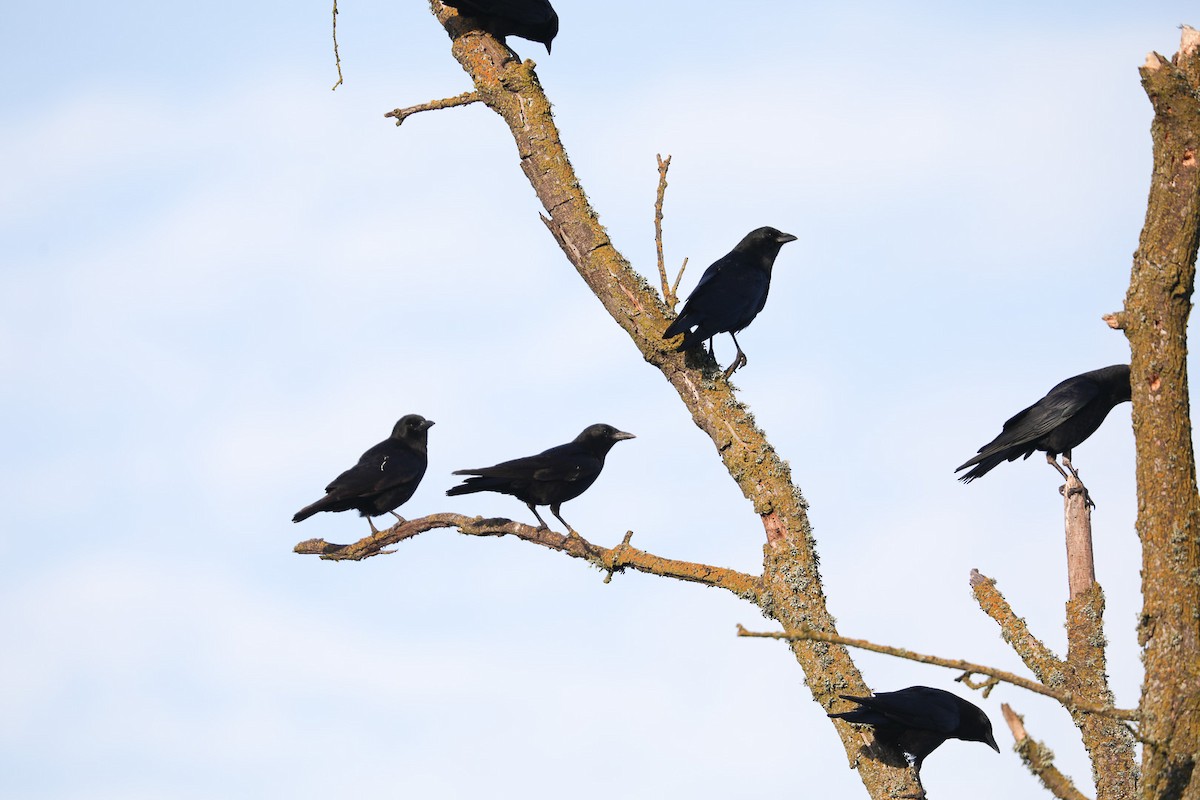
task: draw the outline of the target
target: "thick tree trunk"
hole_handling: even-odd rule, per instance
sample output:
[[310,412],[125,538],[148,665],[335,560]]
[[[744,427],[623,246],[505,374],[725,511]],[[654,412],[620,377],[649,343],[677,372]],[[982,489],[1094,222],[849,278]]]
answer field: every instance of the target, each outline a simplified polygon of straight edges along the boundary
[[1186,372],[1186,328],[1191,306],[1200,221],[1200,33],[1185,27],[1181,49],[1172,62],[1152,52],[1140,73],[1155,113],[1152,129],[1154,164],[1146,221],[1135,256],[1125,308],[1119,319],[1131,345],[1133,421],[1137,452],[1138,532],[1143,548],[1142,572],[1144,604],[1138,637],[1144,648],[1145,677],[1140,708],[1144,745],[1142,798],[1200,798],[1200,776],[1194,774],[1200,742],[1200,517]]

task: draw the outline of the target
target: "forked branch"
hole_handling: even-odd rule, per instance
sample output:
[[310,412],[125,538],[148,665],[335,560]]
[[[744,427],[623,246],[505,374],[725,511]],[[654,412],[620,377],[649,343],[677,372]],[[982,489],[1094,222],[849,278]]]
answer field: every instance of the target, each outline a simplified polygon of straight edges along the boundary
[[667,173],[671,160],[670,154],[664,160],[661,155],[656,155],[659,175],[659,179],[655,207],[655,236],[657,263],[662,289],[662,294],[665,305],[673,310],[678,302],[677,289],[687,265],[687,259],[685,258],[673,284],[669,283],[665,266],[662,238],[663,207],[667,185]]

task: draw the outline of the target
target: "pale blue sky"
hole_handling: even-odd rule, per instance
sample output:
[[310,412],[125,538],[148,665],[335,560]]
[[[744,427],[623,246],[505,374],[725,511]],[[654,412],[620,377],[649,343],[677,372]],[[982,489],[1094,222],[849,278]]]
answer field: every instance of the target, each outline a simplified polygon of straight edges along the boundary
[[[518,542],[428,534],[366,564],[328,564],[289,552],[299,539],[353,540],[367,529],[357,516],[324,514],[294,526],[289,517],[409,411],[433,418],[430,471],[405,514],[452,510],[532,520],[519,502],[495,495],[445,498],[452,470],[539,451],[603,420],[639,436],[616,447],[598,484],[563,512],[591,540],[612,545],[630,528],[647,551],[758,572],[763,529],[671,391],[591,297],[545,230],[503,124],[481,106],[413,117],[398,131],[382,112],[469,88],[424,3],[345,1],[338,22],[346,85],[335,91],[327,3],[264,3],[178,8],[157,3],[5,3],[10,74],[0,91],[0,145],[9,158],[0,190],[0,415],[4,429],[1,553],[0,782],[6,796],[26,798],[624,798],[861,795],[857,780],[782,644],[735,639],[734,626],[770,627],[750,606],[719,592],[632,574],[614,578]],[[1181,21],[1200,25],[1193,3],[1009,3],[985,13],[963,3],[718,5],[562,2],[554,55],[516,39],[520,54],[535,58],[575,166],[618,249],[652,275],[655,152],[674,155],[665,221],[668,263],[692,259],[682,290],[751,228],[769,223],[800,237],[781,252],[768,308],[740,339],[751,359],[736,381],[809,499],[831,605],[844,633],[1021,670],[967,591],[971,567],[992,576],[1036,632],[1061,649],[1065,585],[1057,476],[1036,457],[962,487],[952,470],[1061,378],[1128,359],[1126,342],[1098,319],[1121,306],[1148,188],[1150,108],[1135,71],[1148,51],[1175,52]],[[1121,407],[1075,457],[1096,498],[1097,573],[1107,592],[1111,672],[1120,705],[1136,705],[1140,674],[1133,631],[1139,604],[1129,406]],[[1074,776],[1089,777],[1074,726],[1055,705],[1003,687],[984,702],[1004,752],[952,741],[925,764],[931,797],[1034,797],[1040,789],[1010,751],[998,704],[1010,701]],[[920,683],[962,692],[949,672],[862,654],[867,683],[880,691]]]

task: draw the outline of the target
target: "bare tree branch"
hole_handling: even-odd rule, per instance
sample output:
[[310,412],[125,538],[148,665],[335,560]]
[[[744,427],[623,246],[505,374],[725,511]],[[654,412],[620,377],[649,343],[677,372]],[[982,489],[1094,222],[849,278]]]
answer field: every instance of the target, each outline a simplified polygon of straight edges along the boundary
[[[1095,579],[1092,544],[1091,503],[1087,490],[1075,475],[1071,475],[1063,489],[1066,550],[1070,597],[1066,609],[1068,648],[1065,673],[1067,689],[1091,705],[1112,706],[1114,699],[1108,682],[1103,621],[1105,604],[1103,591]],[[1083,713],[1079,707],[1068,707],[1078,728],[1093,765],[1097,800],[1119,800],[1136,795],[1139,777],[1134,739],[1127,725],[1106,716]]]
[[671,159],[670,154],[664,160],[660,154],[656,154],[659,177],[655,206],[655,214],[654,218],[657,264],[661,282],[663,299],[668,308],[674,308],[676,300],[671,293],[671,289],[666,273],[662,240],[663,207],[667,185],[667,173]]
[[1091,505],[1086,488],[1076,475],[1068,475],[1067,483],[1063,486],[1069,597],[1072,599],[1091,588],[1095,581],[1094,561],[1092,545]]
[[973,568],[969,581],[976,599],[982,610],[1000,626],[1002,639],[1010,644],[1043,685],[1062,685],[1065,663],[1051,652],[1042,642],[1029,631],[1024,619],[1016,615],[996,586],[994,581]]
[[659,557],[630,546],[631,532],[627,533],[621,544],[609,549],[591,543],[577,535],[563,534],[502,518],[469,517],[451,513],[442,513],[405,521],[348,545],[331,544],[321,539],[310,539],[295,545],[295,553],[317,555],[326,560],[361,560],[390,552],[387,548],[433,529],[454,528],[464,535],[490,537],[507,535],[585,560],[608,573],[609,577],[626,569],[726,589],[741,598],[757,604],[762,590],[761,578],[723,568]]
[[[1065,706],[1090,713],[1122,719],[1136,719],[1137,711],[1128,709],[1117,709],[1110,706],[1098,706],[1079,702],[1072,694],[1055,691],[1037,682],[1006,671],[967,661],[917,653],[906,649],[878,644],[865,640],[807,630],[790,630],[779,632],[752,632],[738,624],[738,637],[767,638],[792,641],[797,640],[809,640],[839,644],[927,664],[963,671],[965,677],[977,674],[990,677],[1056,700]],[[981,687],[968,683],[973,688]],[[985,687],[995,682],[988,682]]]
[[1025,764],[1030,770],[1054,796],[1062,800],[1089,800],[1086,795],[1079,791],[1068,777],[1056,768],[1053,763],[1054,756],[1052,751],[1042,743],[1028,736],[1021,717],[1007,704],[1001,704],[1001,710],[1006,722],[1013,735],[1017,752]]
[[453,97],[432,101],[404,108],[397,108],[384,114],[385,118],[395,118],[396,126],[400,126],[407,118],[415,114],[427,111],[438,110],[472,104],[481,100],[479,93],[471,91]]
[[1082,739],[1092,761],[1098,800],[1121,800],[1135,796],[1138,776],[1133,737],[1122,719],[1137,719],[1137,712],[1104,713],[1115,705],[1107,680],[1103,618],[1104,602],[1102,588],[1095,582],[1091,530],[1091,502],[1085,486],[1073,475],[1062,488],[1070,599],[1067,604],[1068,658],[1060,659],[1029,631],[1024,620],[1016,615],[990,579],[973,569],[970,582],[980,607],[1000,625],[1003,636],[1038,679],[1064,705],[1081,731]]
[[665,266],[662,238],[663,205],[667,186],[667,173],[671,160],[670,154],[664,160],[659,153],[657,157],[659,179],[655,207],[655,235],[657,262],[661,283],[663,300],[666,306],[673,310],[678,301],[677,290],[687,264],[686,257],[672,285],[668,281]]
[[335,57],[335,64],[337,69],[338,79],[336,83],[330,89],[335,90],[344,83],[340,62],[340,57],[337,38],[337,19],[338,13],[337,0],[333,0],[332,17],[332,30],[333,46]]

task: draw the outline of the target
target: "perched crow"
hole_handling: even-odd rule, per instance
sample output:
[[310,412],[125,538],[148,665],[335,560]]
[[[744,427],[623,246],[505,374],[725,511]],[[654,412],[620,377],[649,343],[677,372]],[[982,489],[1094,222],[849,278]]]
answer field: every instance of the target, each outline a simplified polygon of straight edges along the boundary
[[512,35],[544,44],[550,54],[552,41],[558,33],[559,19],[548,0],[442,0],[443,4],[457,9],[461,15],[477,19],[481,23],[479,27],[504,42],[505,37]]
[[356,465],[342,473],[326,487],[326,496],[296,513],[292,522],[299,522],[318,512],[356,510],[367,519],[373,533],[378,533],[370,517],[391,512],[400,522],[405,520],[393,511],[411,498],[425,473],[428,460],[427,447],[428,429],[435,423],[414,413],[401,418],[394,427],[390,437],[363,453]]
[[1067,379],[1052,388],[1046,396],[1004,423],[1001,434],[978,450],[978,455],[957,468],[957,472],[974,465],[974,469],[959,478],[966,483],[982,476],[1003,461],[1013,461],[1020,457],[1028,458],[1035,450],[1046,452],[1047,461],[1067,480],[1067,474],[1055,459],[1061,452],[1065,466],[1078,479],[1078,475],[1071,463],[1072,449],[1082,443],[1097,430],[1112,408],[1131,399],[1130,365],[1120,364],[1092,371]]
[[712,354],[712,339],[717,333],[730,332],[738,351],[735,359],[725,372],[726,379],[738,368],[749,363],[734,335],[748,326],[763,308],[767,298],[773,264],[782,245],[798,238],[771,227],[763,227],[753,231],[740,241],[732,251],[715,262],[707,269],[685,303],[679,315],[666,329],[662,337],[666,340],[683,332],[684,338],[677,350],[682,351],[692,348],[707,340]]
[[535,508],[539,505],[549,505],[552,513],[574,534],[574,530],[559,513],[561,504],[578,496],[590,487],[602,471],[606,454],[618,441],[635,438],[633,434],[620,431],[607,424],[594,424],[583,430],[572,442],[549,449],[537,455],[511,460],[486,468],[457,470],[452,474],[473,476],[446,492],[451,496],[487,491],[511,495],[525,503],[538,519],[541,527],[549,528]]
[[892,746],[910,756],[915,770],[919,773],[923,760],[948,738],[982,742],[1000,752],[993,736],[990,720],[980,708],[950,692],[923,686],[913,686],[898,691],[877,693],[870,697],[839,696],[858,705],[854,710],[827,715],[854,723],[874,726],[876,739]]

